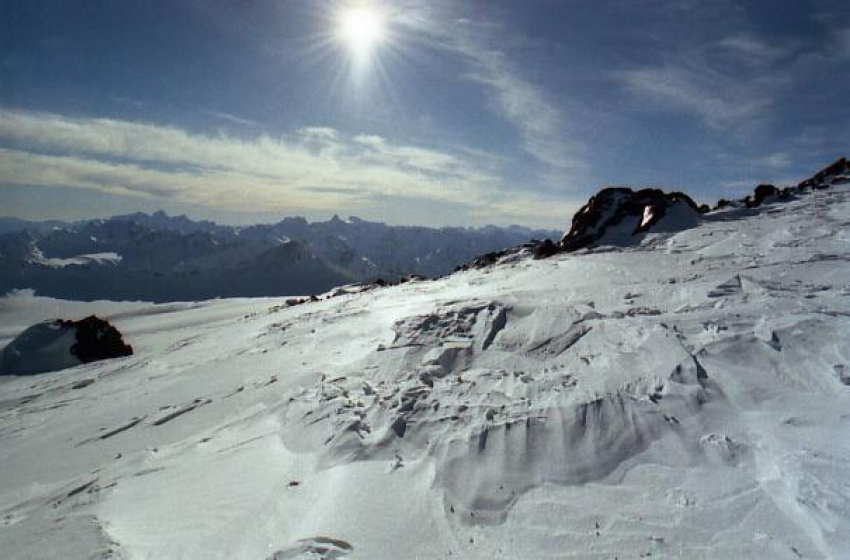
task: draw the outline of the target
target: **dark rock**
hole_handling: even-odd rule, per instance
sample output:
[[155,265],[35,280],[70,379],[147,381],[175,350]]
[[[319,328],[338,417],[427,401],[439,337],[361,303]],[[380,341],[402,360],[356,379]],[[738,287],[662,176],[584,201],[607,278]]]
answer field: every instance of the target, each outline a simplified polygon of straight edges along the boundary
[[532,248],[534,253],[534,258],[539,259],[543,258],[547,258],[556,254],[560,252],[560,247],[554,243],[549,239],[547,239]]
[[850,162],[843,157],[817,173],[812,177],[803,181],[797,185],[797,190],[800,191],[825,189],[833,184],[845,181],[850,174]]
[[119,331],[105,320],[94,316],[79,321],[59,320],[49,321],[35,325],[27,329],[6,346],[0,354],[0,373],[11,375],[28,375],[60,370],[95,361],[131,355],[133,351],[131,346],[125,344]]
[[133,351],[132,347],[124,343],[121,333],[107,321],[93,315],[79,321],[61,321],[63,325],[76,329],[76,343],[70,347],[70,352],[82,362],[87,363],[107,359],[132,355]]
[[464,265],[464,269],[471,268],[483,268],[495,264],[498,260],[504,253],[502,252],[491,252],[479,256],[472,260],[468,265]]
[[748,207],[757,207],[763,204],[765,200],[771,197],[778,197],[779,191],[773,184],[760,184],[755,189],[753,197],[748,197],[745,199]]
[[678,192],[666,193],[658,189],[644,189],[637,191],[627,188],[616,188],[610,187],[602,190],[590,199],[574,216],[570,228],[561,239],[561,248],[567,251],[572,251],[592,245],[602,237],[608,227],[621,224],[628,217],[638,218],[640,221],[631,235],[647,232],[663,218],[674,204],[685,204],[695,215],[699,213],[699,208],[689,196]]
[[550,257],[563,251],[561,247],[548,238],[542,241],[533,240],[519,246],[485,254],[477,257],[468,263],[455,268],[455,272],[464,270],[485,268],[494,265],[502,259],[514,255],[518,255],[522,253],[530,254],[534,259],[541,259]]
[[407,423],[406,419],[400,416],[395,420],[391,426],[391,428],[398,438],[403,438],[407,430]]

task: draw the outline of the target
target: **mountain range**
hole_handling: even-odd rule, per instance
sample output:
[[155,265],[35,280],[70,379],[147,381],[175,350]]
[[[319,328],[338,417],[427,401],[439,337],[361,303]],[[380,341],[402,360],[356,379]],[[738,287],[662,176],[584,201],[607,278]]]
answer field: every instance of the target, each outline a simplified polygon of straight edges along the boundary
[[318,294],[338,285],[379,280],[392,281],[411,275],[434,277],[444,275],[477,255],[526,242],[534,238],[557,237],[558,232],[521,227],[443,228],[392,226],[352,217],[345,221],[336,216],[328,221],[311,223],[302,218],[287,218],[275,224],[234,227],[157,212],[153,214],[138,213],[73,223],[55,222],[29,222],[12,218],[0,218],[0,295],[14,289],[30,288],[42,295],[81,300],[141,300],[157,302],[233,297]]

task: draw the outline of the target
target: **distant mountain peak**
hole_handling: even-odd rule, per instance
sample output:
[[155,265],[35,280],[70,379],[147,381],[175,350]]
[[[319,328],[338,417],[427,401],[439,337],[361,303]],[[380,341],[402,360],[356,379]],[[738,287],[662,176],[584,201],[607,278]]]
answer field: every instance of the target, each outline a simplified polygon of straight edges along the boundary
[[492,228],[451,230],[434,228],[391,226],[351,217],[347,223],[337,215],[329,221],[310,223],[302,217],[286,218],[275,224],[234,227],[194,221],[185,216],[170,216],[160,209],[152,214],[138,213],[80,223],[72,229],[51,231],[34,230],[26,240],[12,234],[0,239],[0,293],[19,288],[33,288],[41,294],[77,299],[138,299],[161,301],[241,296],[308,295],[353,282],[368,282],[380,278],[391,281],[407,275],[440,276],[477,254],[515,245],[545,232]]

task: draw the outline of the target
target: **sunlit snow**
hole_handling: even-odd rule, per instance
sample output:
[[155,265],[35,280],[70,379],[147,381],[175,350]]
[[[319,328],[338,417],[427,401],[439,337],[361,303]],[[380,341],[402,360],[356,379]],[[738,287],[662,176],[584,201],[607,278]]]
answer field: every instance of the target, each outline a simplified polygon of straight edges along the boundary
[[0,300],[1,345],[40,319],[100,313],[121,330],[136,355],[38,376],[0,379],[0,549],[7,558],[356,558],[367,559],[434,558],[850,558],[850,344],[850,220],[850,187],[844,185],[755,209],[731,209],[710,213],[695,229],[647,235],[640,246],[564,254],[544,260],[523,259],[434,281],[414,282],[287,307],[281,299],[242,299],[180,304],[73,303],[17,293]]

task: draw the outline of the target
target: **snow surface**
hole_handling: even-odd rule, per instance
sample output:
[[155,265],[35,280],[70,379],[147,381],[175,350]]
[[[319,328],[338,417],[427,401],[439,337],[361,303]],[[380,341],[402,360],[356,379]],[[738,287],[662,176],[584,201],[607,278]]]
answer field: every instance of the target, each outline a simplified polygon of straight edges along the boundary
[[710,214],[693,230],[647,236],[639,247],[590,251],[463,272],[438,281],[416,282],[287,308],[279,297],[165,305],[60,302],[21,291],[0,302],[0,321],[6,341],[37,320],[96,312],[117,326],[136,355],[40,376],[0,379],[0,550],[8,558],[362,558],[844,558],[850,557],[850,273],[850,187],[841,186],[756,210],[731,209]]
[[83,362],[72,353],[72,348],[77,342],[77,328],[57,321],[47,321],[34,325],[27,329],[0,352],[0,374],[10,374],[21,375],[34,374],[61,370],[79,365]]

